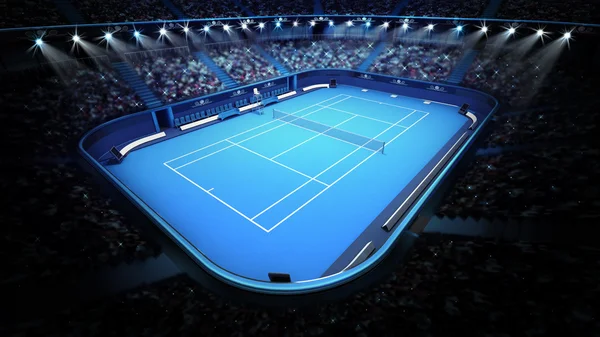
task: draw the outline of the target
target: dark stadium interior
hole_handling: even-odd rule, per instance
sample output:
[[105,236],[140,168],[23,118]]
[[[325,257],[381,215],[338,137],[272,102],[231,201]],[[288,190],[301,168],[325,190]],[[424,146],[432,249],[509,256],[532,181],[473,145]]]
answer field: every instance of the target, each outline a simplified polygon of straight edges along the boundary
[[[0,97],[4,153],[0,186],[3,193],[0,296],[4,313],[0,319],[0,336],[282,336],[600,336],[600,150],[597,139],[600,120],[600,11],[599,1],[461,0],[338,1],[334,0],[263,1],[257,0],[0,0]],[[201,98],[307,70],[336,68],[473,89],[493,96],[500,104],[473,144],[424,205],[410,230],[418,234],[410,247],[399,247],[368,275],[331,296],[326,293],[288,299],[247,293],[200,273],[188,272],[188,257],[123,196],[102,180],[78,150],[81,138],[94,127],[123,116]]]

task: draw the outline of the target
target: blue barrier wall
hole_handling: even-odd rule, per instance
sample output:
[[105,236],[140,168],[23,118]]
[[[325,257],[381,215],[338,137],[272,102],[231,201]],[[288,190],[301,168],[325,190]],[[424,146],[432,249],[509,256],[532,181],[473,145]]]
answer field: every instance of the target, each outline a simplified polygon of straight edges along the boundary
[[131,141],[156,132],[154,120],[152,112],[147,111],[140,113],[124,116],[106,123],[92,130],[90,133],[86,134],[82,140],[81,145],[93,158],[98,159],[103,155],[109,151],[112,146],[117,146],[125,144]]

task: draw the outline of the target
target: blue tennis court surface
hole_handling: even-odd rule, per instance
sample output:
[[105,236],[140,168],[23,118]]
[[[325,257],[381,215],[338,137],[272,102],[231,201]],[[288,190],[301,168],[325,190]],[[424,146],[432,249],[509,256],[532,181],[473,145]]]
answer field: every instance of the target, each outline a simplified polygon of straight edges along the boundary
[[[468,119],[457,113],[458,107],[399,96],[393,99],[390,94],[341,85],[337,89],[322,89],[266,107],[263,115],[249,113],[134,151],[120,164],[107,167],[110,171],[199,251],[220,267],[233,273],[258,280],[268,280],[268,272],[289,273],[294,281],[320,278],[367,228],[375,225],[374,220],[427,166],[439,161],[440,151],[471,125]],[[353,137],[369,138],[385,144],[384,148],[357,145]],[[273,119],[273,109],[292,116]],[[316,126],[325,126],[327,131],[319,131]]]

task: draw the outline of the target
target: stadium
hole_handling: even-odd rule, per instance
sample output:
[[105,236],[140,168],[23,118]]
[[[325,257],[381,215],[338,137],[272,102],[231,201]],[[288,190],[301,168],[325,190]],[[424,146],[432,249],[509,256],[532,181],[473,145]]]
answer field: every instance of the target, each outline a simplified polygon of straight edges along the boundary
[[0,68],[4,129],[3,189],[5,197],[3,298],[13,299],[0,329],[6,336],[186,336],[200,333],[207,336],[372,336],[413,335],[542,336],[556,331],[568,335],[599,335],[598,308],[599,248],[596,238],[599,203],[599,149],[593,145],[598,121],[596,81],[600,78],[600,3],[583,1],[463,0],[338,1],[176,0],[8,0],[0,17]]

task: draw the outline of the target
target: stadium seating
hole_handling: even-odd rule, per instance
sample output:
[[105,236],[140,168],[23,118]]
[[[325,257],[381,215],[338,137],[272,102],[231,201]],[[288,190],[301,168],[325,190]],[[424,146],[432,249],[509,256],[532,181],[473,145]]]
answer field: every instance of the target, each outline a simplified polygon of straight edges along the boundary
[[177,19],[164,5],[161,0],[130,0],[126,1],[116,0],[78,0],[73,3],[91,23],[122,22],[148,21],[165,20]]
[[593,1],[580,0],[560,1],[550,1],[508,0],[503,0],[499,9],[497,16],[498,18],[536,20],[571,22],[596,23],[600,22],[600,3]]
[[341,15],[348,14],[355,14],[359,15],[363,14],[374,15],[391,15],[392,10],[396,7],[398,1],[392,0],[371,1],[365,0],[352,0],[348,1],[336,0],[322,0],[322,5],[326,14],[337,14]]
[[369,41],[363,40],[297,40],[269,41],[262,44],[263,48],[272,55],[284,66],[294,71],[328,68],[336,68],[355,69],[367,58],[370,53],[370,49],[368,47]]
[[66,24],[68,22],[59,13],[54,3],[50,0],[40,0],[36,1],[30,0],[23,1],[15,0],[9,0],[2,4],[3,8],[0,11],[0,28],[26,27],[37,26],[45,26]]
[[131,59],[138,74],[144,79],[146,83],[157,95],[163,102],[167,103],[179,101],[189,98],[205,95],[224,89],[224,85],[219,80],[203,63],[189,55],[166,51],[159,55],[141,54]]
[[401,14],[408,16],[441,17],[455,17],[459,18],[464,17],[478,17],[482,12],[489,1],[483,0],[477,0],[473,1],[465,0],[438,1],[434,0],[410,0]]
[[265,16],[281,15],[304,14],[312,14],[314,11],[314,1],[310,0],[300,0],[296,1],[276,0],[269,1],[253,0],[241,0],[240,2],[248,8],[254,15]]
[[228,74],[232,78],[240,84],[246,84],[260,81],[275,77],[280,76],[280,72],[257,52],[250,48],[244,45],[229,44],[225,45],[216,45],[207,46],[208,54],[214,62]]
[[421,80],[437,81],[441,81],[447,78],[460,58],[463,49],[458,46],[435,45],[395,43],[383,50],[381,54],[373,61],[369,71],[384,74]]
[[204,18],[214,18],[237,17],[243,16],[241,10],[233,1],[227,0],[213,0],[198,2],[200,1],[182,0],[171,0],[175,5],[182,10],[185,15],[191,18],[195,18],[199,19]]

